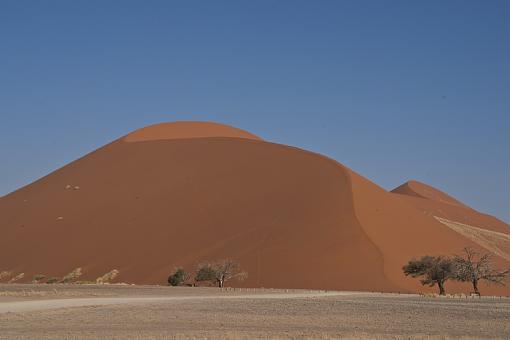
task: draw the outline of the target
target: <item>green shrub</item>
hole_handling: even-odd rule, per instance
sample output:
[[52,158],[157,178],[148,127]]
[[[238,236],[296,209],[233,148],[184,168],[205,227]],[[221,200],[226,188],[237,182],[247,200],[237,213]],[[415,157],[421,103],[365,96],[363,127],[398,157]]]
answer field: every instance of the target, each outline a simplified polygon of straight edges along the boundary
[[35,283],[39,283],[46,278],[46,276],[41,274],[38,274],[34,275],[32,282]]
[[184,284],[189,278],[189,273],[185,272],[183,268],[177,268],[173,274],[169,276],[168,281],[168,283],[172,286],[179,286]]
[[206,281],[215,282],[216,280],[216,270],[212,265],[207,263],[208,264],[205,264],[199,265],[196,275],[195,280],[199,282],[202,281]]
[[51,277],[47,279],[46,282],[48,284],[54,284],[59,282],[61,280],[57,277]]

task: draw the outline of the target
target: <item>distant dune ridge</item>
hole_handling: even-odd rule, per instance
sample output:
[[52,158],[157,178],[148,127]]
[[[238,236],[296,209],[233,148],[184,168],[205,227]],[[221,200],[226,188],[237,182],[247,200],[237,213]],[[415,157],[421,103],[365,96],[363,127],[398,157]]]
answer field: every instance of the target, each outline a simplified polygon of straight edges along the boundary
[[[24,273],[27,283],[36,274],[60,277],[81,266],[84,280],[94,280],[114,268],[119,270],[118,281],[151,284],[165,284],[168,276],[175,267],[182,266],[191,271],[198,263],[228,258],[238,260],[249,275],[245,282],[229,284],[254,287],[297,288],[414,292],[426,290],[417,280],[405,277],[400,269],[409,259],[426,254],[434,255],[460,253],[463,247],[469,246],[482,251],[496,251],[495,260],[500,267],[510,267],[510,261],[504,256],[510,248],[510,226],[497,219],[478,212],[440,191],[422,183],[411,181],[389,192],[332,159],[297,148],[267,142],[248,132],[222,124],[197,122],[178,122],[153,125],[133,132],[0,199],[0,271]],[[510,294],[510,287],[482,286],[483,293]],[[447,283],[450,291],[470,291],[469,284]]]

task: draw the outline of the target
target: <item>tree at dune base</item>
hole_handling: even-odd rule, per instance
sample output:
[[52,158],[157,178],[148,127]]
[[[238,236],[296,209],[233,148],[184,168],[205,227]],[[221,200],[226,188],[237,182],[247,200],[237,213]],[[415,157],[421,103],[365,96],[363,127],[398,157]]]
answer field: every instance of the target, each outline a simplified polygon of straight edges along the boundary
[[227,259],[213,263],[207,263],[199,265],[197,270],[195,279],[197,282],[206,281],[212,282],[218,285],[218,287],[223,288],[225,284],[225,282],[234,278],[239,280],[243,280],[247,277],[247,273],[240,270],[240,267],[238,263],[232,260]]
[[426,255],[417,260],[411,260],[402,268],[406,276],[417,277],[424,277],[419,281],[424,285],[429,285],[430,287],[437,285],[439,289],[439,295],[445,295],[445,282],[449,279],[453,279],[455,276],[455,269],[454,262],[449,258],[441,256],[430,256]]
[[168,281],[168,283],[172,286],[180,286],[184,284],[185,284],[185,282],[189,280],[190,275],[182,268],[177,268],[173,274],[169,276]]
[[467,246],[464,250],[464,256],[456,255],[454,256],[453,260],[455,267],[455,279],[462,282],[471,282],[475,294],[480,295],[479,287],[478,285],[479,281],[484,281],[489,284],[504,285],[504,280],[510,275],[510,269],[500,271],[493,269],[492,259],[493,255],[490,253],[480,254],[471,248]]
[[445,282],[450,279],[462,282],[469,282],[473,285],[474,294],[481,296],[478,285],[479,281],[484,281],[489,284],[504,285],[504,281],[510,276],[510,269],[504,270],[497,270],[493,269],[492,254],[488,253],[481,254],[469,247],[465,247],[463,256],[457,255],[453,257],[437,256],[422,256],[419,260],[414,259],[410,261],[402,268],[405,275],[413,277],[424,277],[419,281],[424,285],[433,286],[437,284],[440,295],[445,295]]

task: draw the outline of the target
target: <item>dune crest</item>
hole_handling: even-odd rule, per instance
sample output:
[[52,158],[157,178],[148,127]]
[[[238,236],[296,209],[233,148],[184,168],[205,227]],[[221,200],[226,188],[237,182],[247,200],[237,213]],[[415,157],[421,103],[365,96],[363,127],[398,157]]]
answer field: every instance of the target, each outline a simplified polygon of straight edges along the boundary
[[183,121],[179,121],[177,122],[161,123],[148,126],[137,130],[125,136],[123,140],[127,142],[133,142],[157,140],[168,140],[193,138],[216,137],[230,137],[243,138],[257,140],[262,140],[258,137],[248,132],[228,125],[209,122]]
[[469,207],[447,194],[429,185],[413,180],[411,180],[394,189],[390,192],[400,194],[413,196],[433,200],[441,203],[445,203],[468,208]]

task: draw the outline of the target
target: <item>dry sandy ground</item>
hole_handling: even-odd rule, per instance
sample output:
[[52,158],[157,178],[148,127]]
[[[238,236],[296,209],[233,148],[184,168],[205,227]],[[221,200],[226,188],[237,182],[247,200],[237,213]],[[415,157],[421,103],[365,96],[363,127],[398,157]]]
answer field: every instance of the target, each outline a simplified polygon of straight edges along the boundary
[[109,339],[130,338],[136,339],[187,338],[208,339],[227,338],[342,338],[346,337],[365,338],[507,338],[510,334],[510,299],[457,299],[427,298],[414,295],[402,295],[369,293],[271,290],[223,291],[213,288],[180,288],[137,286],[15,285],[0,285],[0,339],[34,338],[41,339],[105,338]]

